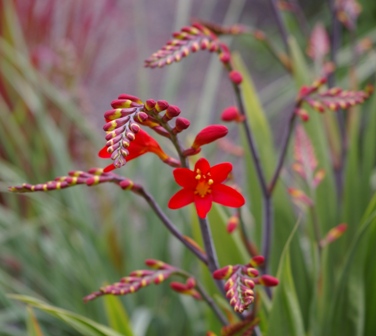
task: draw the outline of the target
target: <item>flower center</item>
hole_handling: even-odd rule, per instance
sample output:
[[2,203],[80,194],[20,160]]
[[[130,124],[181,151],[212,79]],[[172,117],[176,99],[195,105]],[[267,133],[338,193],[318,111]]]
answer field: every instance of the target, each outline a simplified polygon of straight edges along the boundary
[[198,181],[196,187],[195,194],[199,195],[202,198],[211,193],[211,185],[215,182],[210,177],[210,172],[205,175],[206,174],[201,174],[201,170],[197,169],[195,179]]

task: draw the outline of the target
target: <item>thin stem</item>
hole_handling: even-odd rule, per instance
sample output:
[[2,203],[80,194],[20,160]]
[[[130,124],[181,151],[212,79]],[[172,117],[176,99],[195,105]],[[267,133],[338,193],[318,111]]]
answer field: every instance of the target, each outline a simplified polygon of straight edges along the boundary
[[239,219],[241,233],[241,237],[244,244],[250,256],[253,257],[257,255],[258,254],[256,248],[249,237],[249,236],[247,233],[245,225],[241,211],[241,208],[238,208],[237,211],[237,215]]
[[309,36],[310,32],[310,31],[307,19],[301,6],[298,0],[290,0],[294,7],[294,12],[296,13],[297,21],[298,21],[303,33],[305,36]]
[[[338,196],[342,195],[343,183],[343,173],[344,163],[346,159],[348,139],[347,140],[346,124],[343,110],[339,110],[336,114],[341,140],[341,160],[339,166],[334,168],[335,179],[336,183]],[[331,14],[331,24],[332,28],[331,35],[331,47],[330,56],[332,64],[337,64],[337,53],[339,48],[341,37],[341,29],[340,23],[337,18],[335,4],[335,0],[328,0]],[[335,77],[334,73],[331,73],[328,78],[328,84],[329,88],[335,86]]]
[[321,234],[320,230],[319,223],[316,211],[313,205],[310,209],[311,216],[312,218],[313,228],[315,239],[317,243],[319,254],[320,256],[321,254],[322,249],[321,242]]
[[291,137],[294,126],[294,122],[296,117],[295,109],[299,106],[300,102],[294,106],[292,113],[290,115],[289,119],[285,133],[284,138],[282,141],[282,146],[277,165],[270,183],[268,189],[268,193],[270,196],[273,192],[276,185],[276,183],[280,175],[284,160],[286,156],[289,142]]
[[[264,198],[263,211],[263,227],[262,250],[262,254],[265,259],[263,266],[263,273],[268,273],[268,269],[270,253],[272,235],[273,227],[273,212],[272,214],[273,209],[272,204],[271,195],[267,196],[269,197]],[[271,292],[267,290],[269,297]]]
[[167,132],[169,133],[171,142],[172,142],[179,156],[180,161],[183,168],[188,168],[188,163],[186,157],[183,155],[183,151],[181,145],[177,136],[172,130],[172,129],[168,123],[169,122],[164,122],[160,116],[158,115],[154,115],[154,117]]
[[205,290],[203,286],[199,283],[197,281],[196,286],[196,287],[198,291],[201,295],[202,297],[210,307],[221,322],[224,326],[229,324],[228,320],[227,319],[219,308],[215,303],[213,300]]
[[276,0],[269,0],[272,7],[272,10],[278,26],[280,34],[281,34],[283,43],[285,47],[287,54],[289,49],[288,42],[288,33],[285,26],[280,12],[278,8],[277,2],[279,2]]
[[192,244],[184,238],[184,237],[173,224],[165,214],[150,194],[142,188],[139,192],[136,192],[143,197],[153,210],[168,230],[180,241],[192,252],[200,259],[203,263],[208,264],[208,258],[198,249]]
[[[252,155],[261,189],[264,196],[268,194],[266,180],[262,169],[258,151],[256,147],[255,142],[253,138],[252,133],[247,121],[247,117],[242,123],[246,134],[247,142],[249,146]],[[242,116],[246,117],[244,105],[240,89],[238,85],[233,85],[234,90],[239,111]]]
[[[213,241],[209,224],[208,225],[207,219],[203,219],[199,217],[198,219],[199,219],[200,226],[203,242],[207,256],[207,264],[210,271],[212,273],[218,269],[219,269],[219,266],[217,257],[213,242]],[[225,293],[223,282],[219,280],[215,280],[217,286],[223,295],[225,296],[226,292]]]

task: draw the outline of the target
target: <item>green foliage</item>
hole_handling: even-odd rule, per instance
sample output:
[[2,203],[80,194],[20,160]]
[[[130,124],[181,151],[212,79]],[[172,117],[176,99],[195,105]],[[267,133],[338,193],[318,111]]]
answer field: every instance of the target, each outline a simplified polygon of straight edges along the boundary
[[[171,236],[144,200],[110,184],[90,189],[82,187],[43,194],[12,195],[6,191],[8,186],[24,182],[41,183],[78,167],[86,168],[103,165],[95,160],[95,154],[103,143],[91,118],[84,114],[77,87],[68,81],[62,85],[33,63],[29,46],[15,7],[8,1],[0,5],[0,114],[0,329],[3,335],[21,336],[70,335],[187,335],[202,334],[209,329],[218,331],[221,325],[206,304],[172,292],[166,284],[144,289],[131,296],[121,297],[106,296],[85,305],[81,299],[103,284],[112,282],[144,264],[145,259],[155,257],[186,270],[199,278],[220,309],[229,315],[232,309],[219,292],[208,269]],[[313,146],[319,167],[325,169],[325,178],[316,189],[307,187],[291,168],[294,159],[290,144],[272,199],[274,225],[268,271],[281,281],[271,299],[263,289],[256,291],[259,332],[265,335],[372,335],[376,329],[376,270],[373,266],[376,234],[375,164],[376,160],[376,94],[364,104],[345,111],[347,143],[341,138],[336,114],[328,116],[307,108],[310,119],[303,125]],[[260,156],[261,165],[267,181],[271,179],[278,162],[280,129],[284,129],[285,118],[279,114],[290,113],[291,103],[303,85],[309,85],[320,75],[304,54],[306,46],[293,18],[284,15],[289,31],[288,43],[291,71],[261,90],[256,90],[257,76],[249,68],[248,57],[232,54],[232,66],[244,76],[241,87],[247,120]],[[185,89],[185,81],[189,74],[184,65],[172,65],[159,88],[163,98],[178,104],[179,91],[184,91],[186,107],[184,118],[192,112],[192,127],[187,131],[192,137],[212,120],[219,120],[217,110],[232,97],[224,94],[220,81],[221,69],[217,59],[213,59],[193,92]],[[234,140],[240,142],[245,152],[234,172],[248,203],[242,210],[248,235],[256,248],[261,252],[264,214],[262,194],[254,160],[249,152],[244,130],[241,124]],[[122,173],[145,186],[163,209],[175,191],[170,168],[147,156],[128,164]],[[239,229],[230,235],[225,231],[230,212],[214,204],[208,217],[220,265],[247,264],[250,258]],[[375,73],[376,63],[374,51],[354,58],[354,43],[342,46],[338,52],[336,82],[344,88],[358,90]],[[166,212],[180,231],[203,245],[196,213],[183,210],[175,213]],[[319,248],[314,233],[315,221],[322,238],[339,223],[347,223],[347,232],[329,245]],[[296,207],[286,189],[296,186],[304,190],[314,203],[314,209]],[[190,3],[178,1],[175,25],[177,29],[187,24]],[[224,21],[232,23],[238,21],[245,2],[232,1]],[[147,95],[152,82],[144,70],[139,70],[139,95]],[[147,52],[144,27],[137,31],[137,54],[144,57]],[[361,27],[375,44],[376,30],[363,23]],[[343,159],[340,174],[335,161],[341,154]],[[135,17],[142,15],[142,5],[136,4]],[[213,146],[202,153],[210,156]]]

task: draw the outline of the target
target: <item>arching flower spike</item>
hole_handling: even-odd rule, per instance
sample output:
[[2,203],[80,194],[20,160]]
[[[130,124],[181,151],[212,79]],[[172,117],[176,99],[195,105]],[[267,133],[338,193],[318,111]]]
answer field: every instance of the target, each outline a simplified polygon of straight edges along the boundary
[[178,209],[194,202],[199,217],[204,219],[210,210],[213,201],[222,205],[236,208],[244,205],[245,201],[244,197],[236,190],[226,185],[222,184],[227,178],[232,169],[231,163],[226,162],[210,167],[209,163],[205,158],[201,158],[196,163],[193,171],[186,168],[178,168],[173,171],[174,177],[176,181],[183,189],[177,192],[169,201],[168,206],[171,209]]
[[[144,130],[140,129],[136,136],[134,140],[130,142],[128,149],[129,153],[126,158],[126,161],[129,161],[149,152],[156,154],[162,161],[174,167],[178,167],[180,165],[178,161],[168,156],[162,149],[159,145],[157,141],[146,132]],[[98,153],[99,157],[104,158],[111,158],[112,154],[108,152],[108,146],[104,146]],[[104,172],[108,172],[117,168],[115,166],[113,163],[104,169]]]

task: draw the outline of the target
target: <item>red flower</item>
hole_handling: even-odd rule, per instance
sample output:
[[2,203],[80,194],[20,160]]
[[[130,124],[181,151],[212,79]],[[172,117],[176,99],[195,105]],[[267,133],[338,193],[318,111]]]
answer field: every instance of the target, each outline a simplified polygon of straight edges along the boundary
[[[155,154],[164,162],[170,165],[175,166],[179,166],[179,163],[165,153],[159,145],[157,141],[146,132],[140,129],[136,135],[134,140],[130,142],[128,149],[129,153],[126,157],[127,162],[140,156],[146,153],[151,152]],[[104,146],[98,153],[99,157],[104,158],[111,158],[111,153],[106,152],[108,147]],[[112,164],[104,168],[104,172],[108,172],[116,168],[113,162]]]
[[221,183],[228,177],[232,169],[231,163],[226,162],[210,167],[209,163],[206,159],[202,158],[195,163],[194,172],[186,168],[178,168],[173,171],[174,177],[176,181],[183,189],[177,192],[169,201],[168,206],[171,209],[177,209],[194,202],[199,217],[204,219],[210,210],[213,202],[232,207],[240,207],[245,204],[245,199],[239,192],[232,188]]

